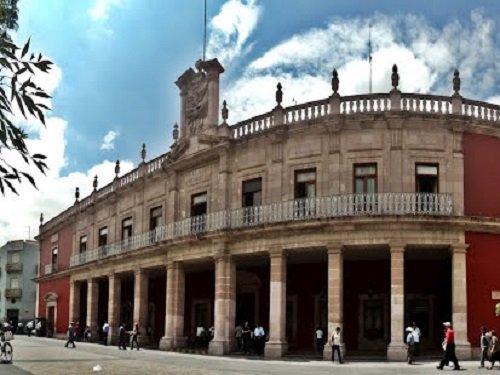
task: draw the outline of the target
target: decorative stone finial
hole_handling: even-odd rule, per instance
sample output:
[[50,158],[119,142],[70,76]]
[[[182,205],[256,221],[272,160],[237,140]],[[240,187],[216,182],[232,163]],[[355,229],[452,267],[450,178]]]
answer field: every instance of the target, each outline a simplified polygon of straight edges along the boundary
[[224,124],[227,124],[228,115],[229,111],[228,112],[227,103],[225,99],[223,102],[223,106],[221,112]]
[[120,172],[120,162],[121,161],[117,160],[115,166],[115,178],[118,178],[118,176]]
[[333,93],[336,94],[338,93],[339,85],[338,71],[334,68],[332,74],[332,78],[331,82]]
[[78,202],[80,197],[80,194],[79,187],[76,187],[75,190],[75,202]]
[[96,175],[94,176],[93,185],[93,190],[96,191],[98,186],[98,176]]
[[281,105],[283,97],[282,86],[280,82],[277,84],[276,97],[277,107],[281,107]]
[[453,89],[455,94],[458,95],[461,87],[461,80],[460,78],[458,69],[455,69],[454,73],[453,84]]
[[396,64],[394,64],[392,68],[392,73],[391,78],[393,89],[396,90],[399,84],[399,78],[398,69]]
[[176,143],[179,137],[179,128],[177,123],[175,123],[173,129],[173,138]]
[[43,225],[44,220],[44,216],[42,212],[40,215],[40,225]]
[[142,144],[141,155],[142,163],[146,162],[145,161],[146,155],[146,147],[145,143]]

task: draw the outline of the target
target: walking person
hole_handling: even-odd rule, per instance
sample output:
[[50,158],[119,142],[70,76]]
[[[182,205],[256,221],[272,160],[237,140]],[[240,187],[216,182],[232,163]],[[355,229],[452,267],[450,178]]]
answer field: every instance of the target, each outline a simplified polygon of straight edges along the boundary
[[237,345],[238,352],[241,352],[242,350],[242,333],[243,329],[241,325],[239,323],[235,328],[235,333],[234,333]]
[[324,342],[324,335],[323,330],[319,327],[318,326],[315,332],[316,349],[319,354],[320,354],[323,352]]
[[407,335],[406,339],[407,349],[407,361],[410,365],[414,363],[415,359],[414,360],[415,354],[415,338],[414,331],[412,327],[407,327],[409,328],[406,328]]
[[132,332],[131,333],[131,341],[130,346],[132,351],[134,348],[134,344],[135,342],[138,351],[139,351],[139,347],[138,338],[140,334],[138,324],[136,323]]
[[488,334],[487,327],[483,326],[482,328],[481,326],[480,345],[481,350],[480,361],[480,367],[484,369],[484,363],[488,358],[488,353],[490,338]]
[[443,325],[445,328],[445,335],[444,340],[442,345],[444,351],[442,359],[436,369],[442,370],[446,364],[449,364],[450,360],[454,365],[454,370],[460,370],[460,366],[457,359],[455,352],[455,347],[454,332],[452,326],[450,322],[444,322]]
[[85,328],[83,336],[83,341],[88,342],[90,342],[91,336],[91,330],[89,326],[87,325]]
[[264,329],[261,325],[257,324],[254,330],[255,349],[255,353],[258,355],[263,355],[264,351],[265,341],[265,333]]
[[72,347],[75,348],[75,330],[74,323],[72,322],[70,322],[70,324],[68,328],[67,337],[67,342],[65,343],[65,347],[70,347],[67,345],[72,344]]
[[103,345],[107,346],[108,345],[108,341],[109,329],[110,327],[107,321],[105,321],[102,328],[103,336]]
[[31,337],[31,334],[34,326],[33,321],[29,321],[27,324],[27,333],[28,337]]
[[251,330],[248,322],[245,322],[242,331],[242,349],[244,354],[248,354],[250,353],[251,335]]
[[416,322],[413,322],[412,327],[414,339],[414,357],[418,357],[420,353],[420,344],[421,332],[420,328],[416,325]]
[[488,352],[489,356],[490,365],[487,369],[493,369],[495,362],[496,361],[500,361],[500,346],[498,338],[495,331],[493,330],[490,332],[491,336],[489,344]]
[[125,328],[125,324],[123,322],[119,327],[118,332],[119,336],[118,347],[120,351],[121,349],[125,350],[127,349],[126,345],[127,339],[128,334]]
[[331,338],[332,352],[332,362],[334,362],[335,357],[335,353],[337,353],[339,364],[343,363],[341,355],[340,345],[341,343],[341,328],[337,326]]

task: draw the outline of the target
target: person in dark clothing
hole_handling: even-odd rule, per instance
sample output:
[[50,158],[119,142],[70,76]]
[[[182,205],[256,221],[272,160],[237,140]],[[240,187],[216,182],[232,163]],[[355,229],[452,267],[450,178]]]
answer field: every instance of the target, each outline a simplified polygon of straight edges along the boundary
[[69,344],[72,344],[73,349],[74,348],[76,347],[74,342],[75,340],[75,329],[74,324],[75,323],[71,322],[68,328],[67,337],[67,342],[65,343],[65,347],[68,347]]
[[244,354],[248,354],[250,353],[251,335],[252,332],[248,322],[245,322],[244,326],[242,330],[242,346],[243,352]]
[[139,350],[139,346],[138,339],[139,333],[140,335],[138,324],[135,324],[133,331],[131,333],[131,350],[135,349],[134,348],[134,343],[136,344],[137,350]]
[[121,350],[121,349],[126,350],[127,348],[127,340],[128,334],[125,328],[125,324],[123,323],[122,323],[119,328],[118,334],[119,334],[118,348]]
[[457,359],[455,352],[455,347],[454,332],[452,326],[450,322],[446,322],[442,324],[445,328],[445,335],[443,343],[444,354],[442,359],[437,367],[438,370],[443,370],[444,366],[449,364],[450,360],[454,365],[454,370],[460,370],[460,366]]
[[483,326],[482,328],[481,326],[480,346],[481,350],[480,361],[480,367],[484,367],[485,360],[489,359],[488,358],[488,349],[490,340],[487,334],[487,327]]

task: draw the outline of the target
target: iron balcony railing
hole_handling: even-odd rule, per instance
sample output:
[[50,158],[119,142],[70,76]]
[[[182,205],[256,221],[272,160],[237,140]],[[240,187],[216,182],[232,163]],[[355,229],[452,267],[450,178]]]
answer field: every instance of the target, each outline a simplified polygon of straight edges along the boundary
[[5,290],[5,297],[8,298],[21,298],[22,296],[22,289],[20,288],[11,288]]
[[[260,225],[329,218],[358,216],[405,215],[426,215],[447,216],[453,214],[453,203],[451,194],[407,193],[378,193],[374,194],[354,194],[293,200],[266,205],[240,208],[223,211],[187,218],[123,240],[72,256],[70,260],[70,266],[76,266],[115,255],[125,253],[164,241],[185,237],[224,230],[245,228]],[[47,274],[55,272],[48,264],[45,269]]]
[[57,264],[46,264],[44,268],[44,275],[48,275],[57,272],[58,269]]
[[18,263],[7,263],[6,266],[6,271],[7,273],[16,272],[22,272],[23,268],[23,264],[20,262],[16,262]]

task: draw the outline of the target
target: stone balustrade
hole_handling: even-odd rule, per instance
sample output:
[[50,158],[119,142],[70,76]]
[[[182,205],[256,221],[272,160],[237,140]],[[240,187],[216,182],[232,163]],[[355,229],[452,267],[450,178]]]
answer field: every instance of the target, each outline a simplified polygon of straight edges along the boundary
[[[405,193],[379,193],[375,194],[353,194],[303,199],[274,203],[267,205],[248,207],[216,212],[188,218],[159,227],[154,230],[139,234],[123,240],[72,256],[70,262],[70,266],[76,266],[115,255],[139,249],[159,243],[184,237],[223,230],[242,229],[261,225],[340,217],[364,216],[401,215],[417,215],[448,216],[453,214],[453,202],[450,194]],[[52,273],[46,271],[53,265],[47,265],[45,274]]]

